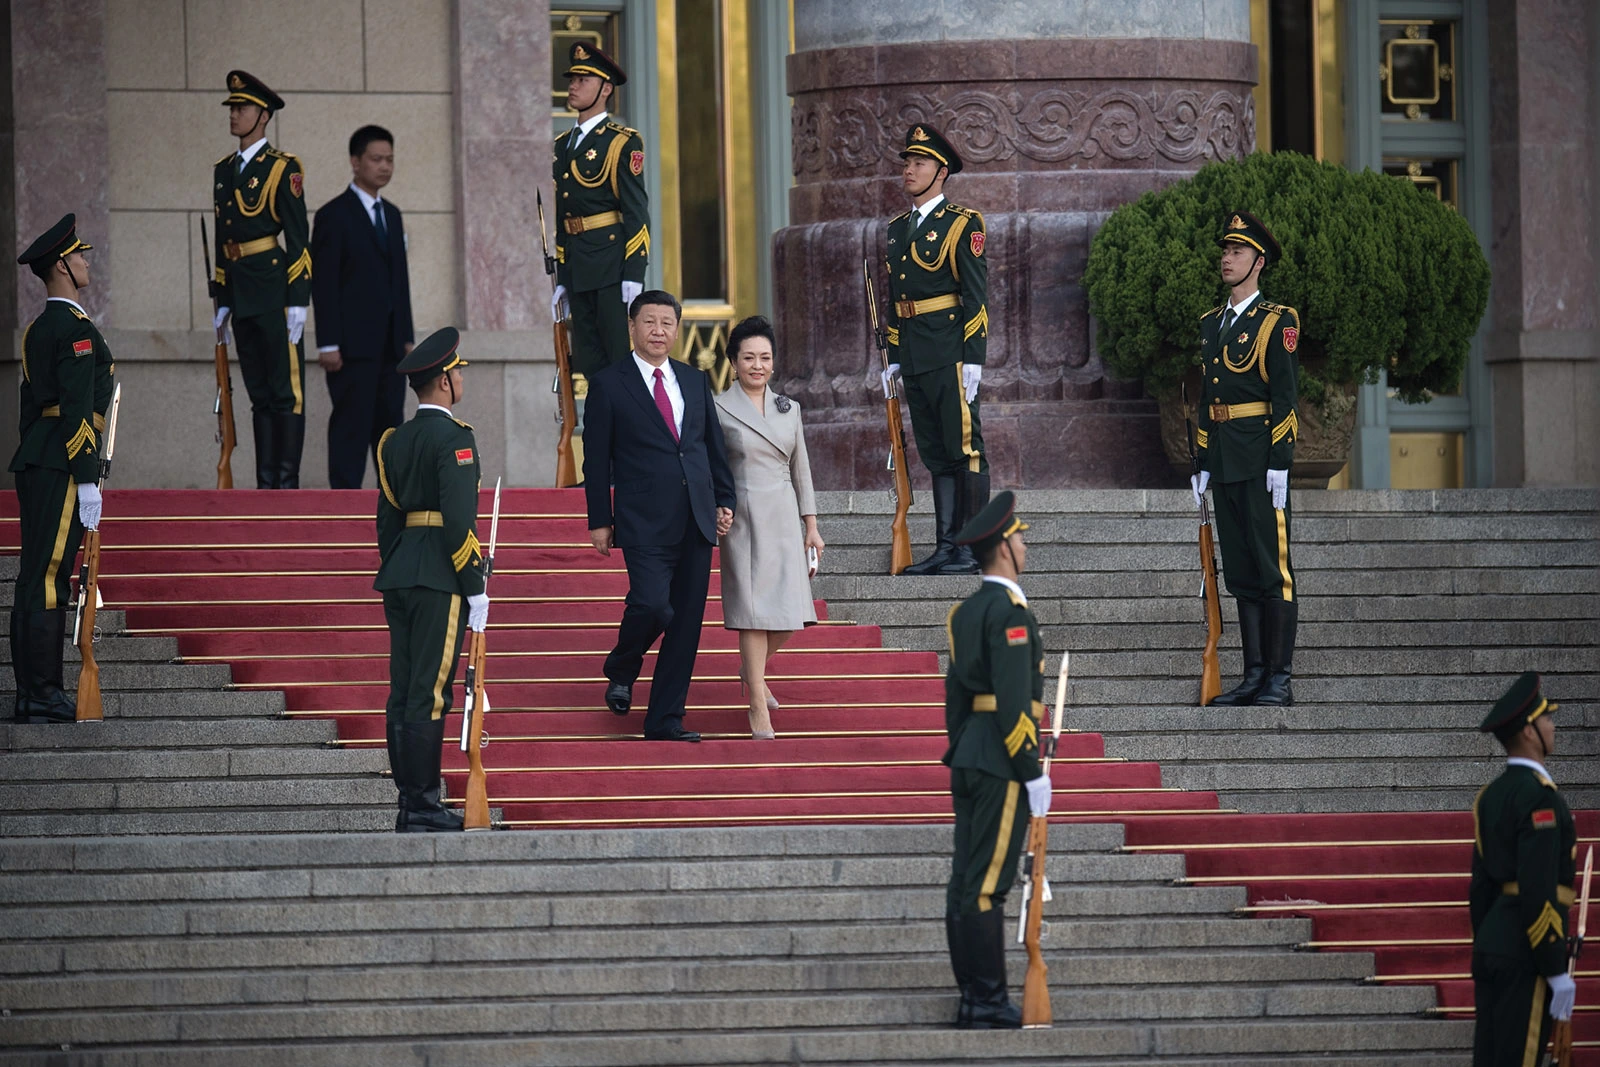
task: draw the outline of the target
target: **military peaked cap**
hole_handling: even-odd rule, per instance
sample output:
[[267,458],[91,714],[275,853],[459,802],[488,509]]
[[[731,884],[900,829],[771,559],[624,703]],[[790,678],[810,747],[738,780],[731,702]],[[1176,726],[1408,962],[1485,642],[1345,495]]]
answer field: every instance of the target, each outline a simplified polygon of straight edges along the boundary
[[1491,733],[1504,737],[1519,731],[1523,726],[1557,710],[1559,705],[1542,696],[1542,678],[1537,672],[1530,671],[1522,674],[1496,703],[1480,725],[1480,732]]
[[1266,255],[1269,263],[1275,263],[1282,257],[1281,247],[1266,226],[1255,215],[1242,211],[1231,212],[1224,224],[1224,232],[1218,243],[1223,246],[1230,242],[1243,243]]
[[231,70],[227,77],[228,96],[222,103],[226,106],[238,104],[254,104],[274,114],[284,108],[284,101],[258,78],[242,70]]
[[63,258],[73,253],[91,249],[92,246],[78,238],[75,229],[75,214],[68,213],[52,227],[32,243],[17,259],[19,265],[29,265],[42,260]]
[[456,328],[447,326],[436,331],[414,347],[411,353],[401,360],[396,369],[398,373],[407,374],[413,387],[419,387],[452,369],[470,364],[458,355],[459,333]]
[[963,526],[956,538],[956,544],[971,546],[975,552],[980,552],[1018,532],[1028,530],[1029,526],[1014,515],[1014,492],[1006,490],[997,495],[969,521]]
[[938,130],[932,126],[924,123],[911,126],[906,135],[906,146],[899,155],[902,159],[914,155],[924,155],[932,158],[946,167],[951,175],[959,173],[963,168],[963,161],[954,148]]
[[623,69],[602,50],[590,43],[579,41],[573,44],[569,51],[569,67],[564,76],[570,78],[576,75],[588,75],[600,77],[619,87],[626,83],[627,76]]

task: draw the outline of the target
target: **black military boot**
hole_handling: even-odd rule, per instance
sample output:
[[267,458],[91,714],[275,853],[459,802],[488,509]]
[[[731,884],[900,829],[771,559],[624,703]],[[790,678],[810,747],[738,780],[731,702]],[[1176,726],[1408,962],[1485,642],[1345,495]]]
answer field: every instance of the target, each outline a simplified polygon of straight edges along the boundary
[[1240,638],[1243,652],[1244,674],[1238,686],[1214,698],[1209,706],[1248,706],[1254,704],[1266,678],[1264,647],[1263,602],[1237,599]]
[[28,612],[13,608],[10,613],[10,646],[12,669],[16,686],[13,716],[17,722],[27,722],[31,713],[33,696],[31,667],[32,661],[28,639]]
[[[65,631],[65,608],[23,613],[24,634],[17,643],[22,659],[18,672],[19,687],[15,719],[20,722],[41,724],[77,721],[75,703],[64,691],[63,642]],[[25,699],[22,695],[25,675],[28,695]]]
[[386,746],[391,774],[397,790],[397,813],[395,827],[396,832],[404,832],[406,807],[404,799],[405,793],[405,765],[401,756],[402,744],[400,733],[401,722],[386,719]]
[[291,413],[274,414],[275,425],[274,432],[277,444],[276,481],[275,487],[281,489],[299,489],[299,476],[305,433],[305,416]]
[[400,723],[397,741],[401,765],[404,769],[404,781],[399,783],[400,818],[397,822],[397,833],[462,831],[464,826],[462,814],[443,808],[440,802],[440,775],[444,721],[442,717],[436,720]]
[[959,498],[960,474],[952,475],[934,475],[932,479],[932,498],[934,507],[936,546],[932,554],[921,561],[908,566],[902,573],[910,575],[926,575],[940,573],[940,568],[946,564],[955,550],[954,538],[959,518]]
[[1294,602],[1273,599],[1265,602],[1266,616],[1265,630],[1269,669],[1266,680],[1253,702],[1258,706],[1290,706],[1294,704],[1291,682],[1293,652],[1296,639],[1298,604]]
[[274,417],[270,412],[252,411],[252,420],[256,465],[257,489],[276,489],[278,466]]
[[[988,503],[990,494],[990,478],[988,474],[963,472],[957,475],[960,488],[958,517],[953,525],[952,538]],[[940,574],[946,575],[979,573],[980,568],[972,549],[964,545],[954,547],[949,560],[936,571]]]
[[1022,1012],[1008,999],[1005,960],[1006,935],[1004,913],[997,905],[986,912],[961,914],[958,921],[967,963],[970,969],[969,986],[970,1011],[965,1014],[965,1026],[958,1022],[958,1027],[965,1029],[1020,1029]]
[[960,992],[960,1000],[956,1024],[957,1028],[970,1028],[972,1005],[970,990],[971,983],[970,968],[965,953],[965,948],[961,933],[959,915],[950,911],[945,917],[947,943],[953,973]]

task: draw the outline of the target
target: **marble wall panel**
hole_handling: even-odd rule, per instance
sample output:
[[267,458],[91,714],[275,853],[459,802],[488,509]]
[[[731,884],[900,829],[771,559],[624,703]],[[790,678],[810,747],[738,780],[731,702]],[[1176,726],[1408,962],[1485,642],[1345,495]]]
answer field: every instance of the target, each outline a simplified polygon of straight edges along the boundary
[[180,211],[111,211],[108,243],[104,251],[97,249],[100,263],[108,263],[111,276],[121,280],[109,319],[124,329],[185,329],[191,324],[190,257],[198,255],[198,248],[189,243],[189,215]]
[[306,193],[312,211],[343,191],[352,179],[347,143],[352,132],[371,122],[389,129],[396,139],[395,176],[383,194],[405,211],[449,212],[455,208],[455,161],[447,147],[453,143],[451,98],[446,94],[398,94],[368,92],[356,94],[300,94],[275,122],[278,127],[273,143],[299,156],[306,170]]
[[184,0],[106,0],[106,64],[107,84],[110,89],[186,89],[186,54],[184,24]]
[[446,325],[460,326],[460,267],[455,214],[406,212],[405,221],[409,238],[408,253],[412,293],[414,323],[418,341],[434,330]]
[[1039,38],[1124,38],[1157,37],[1250,41],[1250,0],[968,0],[812,0],[795,0],[793,20],[797,51],[849,46],[870,41],[892,44],[938,41],[984,41]]
[[[193,89],[213,84],[220,90],[230,69],[246,69],[277,91],[292,109],[294,91],[360,91],[364,89],[364,0],[188,0],[186,14],[189,84]],[[382,5],[373,5],[375,15]]]
[[374,92],[430,92],[449,93],[452,88],[454,55],[449,0],[384,0],[382,5],[368,7],[364,28],[366,90]]
[[[115,210],[209,210],[212,204],[211,175],[214,162],[237,149],[237,140],[229,135],[227,111],[219,105],[225,94],[220,91],[196,92],[116,91],[106,94],[111,133],[109,140],[109,204]],[[269,123],[267,134],[270,143],[280,144],[279,120]]]

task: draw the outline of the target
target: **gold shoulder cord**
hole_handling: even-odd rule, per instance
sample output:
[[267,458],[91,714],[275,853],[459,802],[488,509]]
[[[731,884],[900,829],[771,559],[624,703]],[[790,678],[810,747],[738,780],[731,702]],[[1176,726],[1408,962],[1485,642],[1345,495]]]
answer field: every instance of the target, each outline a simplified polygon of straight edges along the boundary
[[234,193],[237,207],[244,217],[253,218],[257,216],[270,205],[273,219],[278,220],[275,203],[275,192],[282,178],[283,173],[287,166],[287,160],[280,158],[276,159],[264,185],[260,196],[253,205],[246,205],[242,190],[236,189]]
[[29,373],[27,359],[27,354],[28,338],[33,324],[31,321],[24,331],[22,342],[21,351],[22,356],[21,363],[25,381],[31,382],[31,377]]
[[967,217],[955,212],[957,221],[952,222],[941,245],[937,259],[932,264],[922,258],[915,241],[912,241],[911,255],[914,261],[923,269],[932,272],[940,271],[948,260],[955,280],[960,281],[955,250],[968,223]]
[[388,482],[386,469],[384,449],[392,435],[396,432],[396,428],[390,426],[382,435],[375,451],[376,455],[378,471],[378,479],[384,496],[393,508],[400,510],[399,503]]
[[1273,310],[1267,314],[1257,335],[1248,356],[1241,362],[1235,362],[1229,354],[1226,340],[1224,343],[1223,360],[1228,370],[1237,373],[1245,373],[1257,366],[1263,382],[1269,381],[1265,354],[1272,332],[1282,313]]
[[626,137],[619,135],[613,137],[608,147],[601,170],[595,178],[591,179],[584,177],[578,167],[576,157],[569,162],[569,172],[572,178],[584,188],[594,189],[610,182],[614,195],[620,196],[616,172],[619,159],[626,142]]

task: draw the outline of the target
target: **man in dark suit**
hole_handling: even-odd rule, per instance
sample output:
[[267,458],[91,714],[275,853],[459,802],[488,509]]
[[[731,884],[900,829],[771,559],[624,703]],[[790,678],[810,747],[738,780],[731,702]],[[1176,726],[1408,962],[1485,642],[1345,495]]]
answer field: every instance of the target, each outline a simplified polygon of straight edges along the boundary
[[664,633],[653,676],[644,727],[646,740],[700,741],[700,734],[682,729],[682,720],[703,621],[713,545],[731,526],[737,497],[708,378],[702,371],[669,358],[677,340],[681,307],[672,295],[654,289],[638,296],[628,310],[632,357],[607,366],[590,379],[586,420],[584,476],[591,541],[602,556],[623,548],[630,586],[616,644],[605,663],[607,707],[625,716],[632,705],[632,688],[649,647]]
[[412,348],[413,330],[406,243],[401,211],[380,194],[392,178],[394,162],[393,135],[381,126],[367,125],[355,131],[348,143],[354,179],[346,190],[316,211],[311,246],[318,359],[325,372],[332,405],[328,428],[329,485],[333,488],[362,488],[368,455],[386,431],[401,424],[404,417],[404,379],[394,370]]

